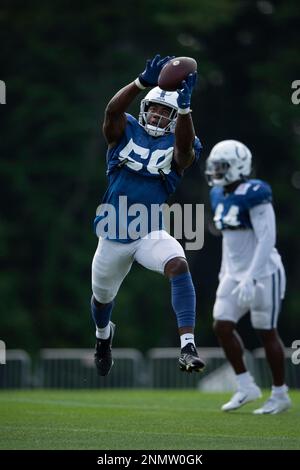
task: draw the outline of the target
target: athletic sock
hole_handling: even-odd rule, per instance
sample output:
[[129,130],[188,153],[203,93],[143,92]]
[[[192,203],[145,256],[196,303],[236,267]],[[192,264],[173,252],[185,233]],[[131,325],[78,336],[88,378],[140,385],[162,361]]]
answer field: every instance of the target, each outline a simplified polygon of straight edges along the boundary
[[181,345],[181,349],[183,349],[188,343],[192,343],[195,347],[194,336],[194,334],[190,333],[186,333],[180,336]]
[[96,327],[96,337],[99,339],[105,340],[109,338],[111,329],[110,328],[110,324],[108,323],[107,327],[101,328]]
[[238,388],[245,388],[251,385],[253,385],[254,381],[252,376],[251,375],[248,371],[245,372],[240,374],[236,374],[236,380],[238,384]]
[[286,384],[281,385],[283,386],[272,386],[272,396],[277,397],[284,395],[286,395],[288,391],[288,388]]

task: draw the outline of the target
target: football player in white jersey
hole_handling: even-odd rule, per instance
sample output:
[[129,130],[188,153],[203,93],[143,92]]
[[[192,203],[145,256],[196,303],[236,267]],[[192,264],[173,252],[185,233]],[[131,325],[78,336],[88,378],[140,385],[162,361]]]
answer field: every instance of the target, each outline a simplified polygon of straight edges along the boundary
[[206,163],[206,175],[211,188],[210,197],[216,228],[222,231],[222,259],[217,292],[213,311],[214,323],[214,330],[225,353],[235,372],[237,384],[237,391],[228,402],[221,407],[224,412],[234,410],[262,396],[261,391],[248,371],[243,358],[243,344],[236,330],[236,324],[249,310],[253,328],[257,331],[264,347],[272,375],[273,381],[271,396],[262,406],[254,411],[255,414],[275,414],[287,410],[291,404],[285,380],[284,367],[284,350],[277,329],[277,321],[285,291],[286,278],[281,258],[275,247],[276,233],[276,224],[272,201],[272,194],[270,186],[262,180],[247,178],[251,172],[252,156],[250,151],[243,143],[233,140],[226,140],[220,142],[213,147]]
[[[108,187],[104,195],[94,223],[94,228],[99,240],[92,266],[92,295],[91,309],[96,328],[96,339],[95,362],[99,375],[107,376],[113,364],[111,347],[115,326],[111,321],[114,299],[125,277],[129,272],[134,261],[149,269],[165,275],[171,282],[171,301],[177,320],[181,344],[179,363],[181,370],[189,372],[202,370],[204,364],[197,354],[194,339],[195,313],[195,291],[184,252],[180,244],[164,230],[161,216],[157,221],[153,220],[151,208],[164,203],[180,182],[185,169],[192,165],[199,157],[201,148],[200,141],[195,135],[190,109],[191,96],[196,79],[196,73],[188,76],[177,92],[166,92],[157,87],[158,78],[162,67],[172,58],[156,55],[152,60],[148,60],[144,71],[133,81],[117,92],[107,105],[104,118],[103,131],[108,146],[107,163]],[[139,120],[126,113],[127,107],[147,88],[152,88],[141,101]],[[143,228],[137,238],[132,228],[132,215],[141,203],[145,212],[138,225]],[[106,229],[114,221],[113,231]],[[108,212],[117,216],[107,217]],[[124,209],[124,197],[128,210]]]

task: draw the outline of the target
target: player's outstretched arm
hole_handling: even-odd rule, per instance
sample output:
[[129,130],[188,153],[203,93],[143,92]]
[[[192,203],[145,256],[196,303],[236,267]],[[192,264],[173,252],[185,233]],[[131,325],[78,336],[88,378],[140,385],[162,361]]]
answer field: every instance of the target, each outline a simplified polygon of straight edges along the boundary
[[142,89],[143,90],[148,87],[157,86],[158,77],[162,68],[172,57],[169,56],[162,58],[157,54],[154,58],[147,60],[145,69],[138,77],[135,81],[127,85],[116,93],[109,102],[105,110],[103,129],[103,133],[110,147],[114,146],[121,138],[124,132],[126,124],[126,117],[125,113],[129,106]]
[[139,93],[141,90],[133,81],[117,92],[109,102],[105,110],[103,128],[103,133],[106,140],[109,146],[112,147],[120,140],[124,132],[126,125],[127,120],[126,117],[125,112],[134,99]]
[[175,136],[174,159],[180,171],[182,171],[191,165],[195,157],[193,146],[194,146],[195,132],[193,122],[190,111],[191,96],[197,77],[197,72],[188,76],[187,80],[182,82],[182,88],[178,90],[178,114],[175,131]]

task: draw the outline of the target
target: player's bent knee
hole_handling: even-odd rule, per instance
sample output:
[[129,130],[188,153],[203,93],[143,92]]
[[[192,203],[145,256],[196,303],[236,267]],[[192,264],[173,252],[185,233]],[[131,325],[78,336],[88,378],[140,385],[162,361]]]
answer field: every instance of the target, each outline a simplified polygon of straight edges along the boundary
[[102,303],[96,298],[94,294],[92,296],[92,303],[94,303],[96,307],[100,308],[101,306],[102,308],[103,303]]
[[233,322],[220,320],[215,320],[213,324],[213,329],[215,333],[218,337],[225,337],[231,335],[235,327],[235,325]]
[[213,323],[213,329],[214,333],[218,336],[220,336],[223,330],[222,327],[222,323],[224,322],[216,320]]
[[92,297],[92,301],[95,305],[97,308],[101,308],[111,302],[108,302],[104,303],[99,301],[95,296],[93,293]]
[[256,332],[259,336],[262,341],[265,342],[277,340],[278,336],[278,334],[277,329],[273,328],[271,329],[265,329],[255,328]]
[[114,291],[102,289],[93,285],[92,288],[94,298],[100,305],[103,304],[107,304],[111,302],[112,302],[116,295]]
[[188,265],[187,261],[183,258],[179,257],[175,257],[168,261],[165,267],[164,272],[167,277],[173,277],[177,275],[182,274],[189,271]]

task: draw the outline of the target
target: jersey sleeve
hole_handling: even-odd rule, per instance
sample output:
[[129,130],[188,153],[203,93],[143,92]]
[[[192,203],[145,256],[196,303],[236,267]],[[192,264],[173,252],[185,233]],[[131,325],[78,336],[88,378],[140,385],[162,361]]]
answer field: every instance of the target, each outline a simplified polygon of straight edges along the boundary
[[272,191],[270,186],[268,183],[258,180],[253,182],[247,192],[246,197],[246,205],[249,210],[254,207],[259,205],[268,203],[272,203]]
[[109,174],[110,173],[115,166],[115,165],[119,163],[118,156],[119,150],[124,147],[125,144],[128,139],[127,134],[131,132],[131,128],[132,130],[136,125],[137,127],[137,122],[135,118],[131,115],[127,113],[125,113],[127,121],[126,124],[125,131],[122,136],[119,142],[118,142],[113,146],[107,149],[106,157],[107,167],[108,165],[107,174]]
[[195,161],[197,161],[199,160],[202,148],[202,145],[198,137],[195,137],[194,144],[195,157]]
[[192,163],[187,169],[188,171],[193,168],[194,168],[195,164],[199,161],[200,155],[201,155],[202,145],[198,137],[195,137],[194,144],[193,148],[194,148],[195,157]]
[[252,259],[251,263],[246,273],[253,279],[259,279],[263,270],[269,259],[272,251],[274,249],[276,240],[276,227],[275,214],[272,205],[269,203],[264,203],[253,208],[249,212],[254,232],[257,239],[257,244]]
[[218,203],[219,194],[220,192],[220,188],[216,187],[212,187],[209,193],[210,203],[212,211],[214,212]]
[[127,119],[127,123],[129,123],[135,125],[137,124],[137,122],[136,118],[131,115],[132,114],[126,113],[125,114]]

